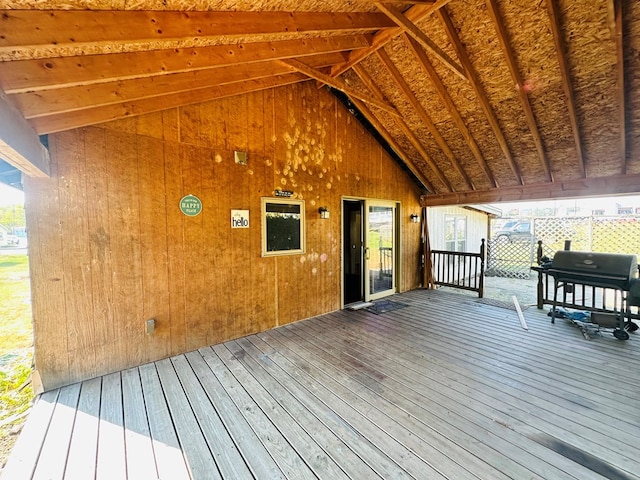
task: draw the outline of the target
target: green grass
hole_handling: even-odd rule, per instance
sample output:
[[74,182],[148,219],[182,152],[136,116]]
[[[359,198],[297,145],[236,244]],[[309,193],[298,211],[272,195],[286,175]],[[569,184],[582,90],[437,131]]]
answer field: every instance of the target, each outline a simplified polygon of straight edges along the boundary
[[4,464],[24,419],[23,413],[30,407],[34,395],[29,380],[31,372],[33,339],[29,276],[27,255],[2,255],[0,259],[0,465]]

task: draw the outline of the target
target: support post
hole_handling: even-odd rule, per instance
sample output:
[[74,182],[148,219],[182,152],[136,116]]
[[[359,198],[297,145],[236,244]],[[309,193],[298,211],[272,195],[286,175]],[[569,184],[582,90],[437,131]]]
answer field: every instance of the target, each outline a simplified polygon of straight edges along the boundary
[[485,257],[485,238],[481,239],[480,256],[480,273],[479,290],[478,294],[479,298],[483,298],[484,294],[484,279]]

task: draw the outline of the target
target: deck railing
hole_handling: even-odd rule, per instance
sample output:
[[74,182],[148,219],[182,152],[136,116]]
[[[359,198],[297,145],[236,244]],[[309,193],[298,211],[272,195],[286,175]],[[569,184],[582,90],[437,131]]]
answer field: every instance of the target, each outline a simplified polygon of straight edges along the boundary
[[[625,302],[628,293],[615,288],[607,288],[577,283],[563,282],[563,286],[560,291],[555,306],[573,309],[607,313],[613,313],[620,312],[628,307]],[[541,266],[535,266],[531,268],[538,273],[537,290],[537,309],[543,309],[545,305],[554,305],[554,278]],[[539,265],[544,264],[542,242],[538,240],[537,259]],[[640,312],[626,312],[631,318],[640,319]],[[570,248],[570,243],[565,243],[565,250]]]
[[479,253],[470,252],[458,252],[442,250],[431,250],[432,269],[434,279],[433,283],[437,285],[450,287],[477,292],[479,297],[482,298],[484,294],[485,241],[486,240],[482,239]]
[[379,254],[380,258],[379,262],[380,264],[379,274],[380,278],[385,277],[392,277],[393,255],[393,247],[379,247]]

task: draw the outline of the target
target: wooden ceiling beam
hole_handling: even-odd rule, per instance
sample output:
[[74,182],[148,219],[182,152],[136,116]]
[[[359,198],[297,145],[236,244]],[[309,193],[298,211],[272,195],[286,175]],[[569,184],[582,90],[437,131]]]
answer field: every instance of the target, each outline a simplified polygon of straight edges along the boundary
[[550,20],[551,31],[553,36],[557,54],[558,62],[562,78],[562,84],[565,96],[570,124],[572,129],[580,173],[582,178],[586,178],[586,168],[579,125],[577,115],[575,97],[573,91],[566,51],[562,35],[562,30],[560,20],[560,13],[556,0],[546,0],[547,8]]
[[[200,88],[239,82],[250,79],[256,79],[274,75],[280,75],[290,72],[290,68],[276,61],[268,61],[259,63],[243,64],[221,68],[215,68],[158,76],[133,79],[125,81],[114,81],[84,86],[75,86],[58,89],[12,95],[11,99],[27,119],[43,116],[60,114],[69,111],[77,110],[116,103],[129,102],[144,98],[186,91],[196,87]],[[316,68],[330,66],[344,57],[339,53],[305,58]]]
[[498,189],[468,192],[450,193],[431,195],[424,195],[421,199],[421,206],[434,206],[463,205],[523,201],[560,199],[640,193],[640,174],[627,174],[604,177],[597,177],[519,186],[502,187]]
[[390,134],[386,128],[373,113],[364,102],[357,99],[351,99],[353,103],[394,151],[407,167],[425,187],[427,191],[434,192],[437,192],[433,185],[424,175],[420,170],[415,167],[414,163],[394,137]]
[[457,108],[447,90],[424,51],[415,39],[405,35],[405,39],[420,65],[430,79],[438,95],[448,111],[454,123],[464,138],[469,148],[488,180],[492,188],[496,188],[498,183],[487,163],[477,143],[471,134],[459,113]]
[[38,136],[34,130],[12,104],[0,90],[0,159],[6,161],[27,175],[38,177],[45,177],[50,175],[50,163],[49,152],[40,142]]
[[348,36],[307,38],[296,40],[248,43],[202,47],[170,49],[96,55],[51,58],[15,61],[11,62],[0,62],[0,85],[7,94],[30,92],[79,85],[87,85],[115,80],[122,80],[198,70],[208,68],[258,62],[266,60],[303,57],[326,53],[343,52],[370,46],[371,36],[361,35]]
[[352,98],[356,98],[368,104],[381,109],[398,117],[401,116],[394,106],[388,103],[369,96],[349,86],[340,79],[333,78],[325,74],[314,68],[294,59],[280,60],[279,62],[290,67],[294,70],[304,74],[316,80],[332,87],[344,93]]
[[101,10],[5,10],[0,18],[0,29],[4,32],[0,39],[0,52],[6,52],[16,47],[39,46],[59,47],[65,45],[102,45],[108,48],[116,44],[144,42],[160,42],[174,39],[189,38],[243,36],[265,34],[302,34],[328,32],[337,33],[342,31],[357,32],[372,32],[388,28],[395,28],[395,23],[382,13],[298,12],[183,11]]
[[455,170],[463,178],[466,183],[468,188],[475,189],[475,185],[464,169],[463,169],[455,155],[431,119],[428,113],[417,98],[401,74],[384,49],[380,49],[376,54],[389,73],[395,83],[400,89],[428,130]]
[[619,152],[621,163],[621,174],[627,173],[627,132],[626,109],[625,75],[624,52],[623,12],[623,0],[608,0],[608,6],[609,10],[613,9],[615,26],[614,37],[617,61],[616,70],[617,77],[616,94],[618,102],[618,124],[620,130],[619,143]]
[[[444,185],[448,192],[454,191],[449,181],[438,166],[433,160],[425,148],[412,130],[411,130],[402,117],[396,117],[395,121],[401,129],[425,162],[431,169],[440,182]],[[354,70],[363,82],[373,93],[379,100],[385,100],[384,94],[362,65],[355,65]],[[431,190],[435,192],[436,189]]]
[[231,96],[238,95],[310,80],[306,75],[295,73],[288,74],[253,80],[248,80],[227,85],[192,89],[188,91],[147,98],[130,102],[125,102],[87,109],[68,112],[57,115],[33,118],[29,122],[38,134],[52,133],[135,116],[208,101]]
[[[341,65],[332,68],[331,76],[336,77],[340,75],[365,59],[392,40],[402,34],[405,31],[399,27],[389,28],[375,34],[371,46],[367,48],[351,52],[347,61]],[[453,0],[438,0],[433,3],[428,5],[418,4],[410,8],[404,15],[411,23],[416,23],[427,17]]]
[[508,165],[516,178],[518,184],[522,185],[524,183],[521,171],[518,165],[512,155],[504,134],[487,96],[482,86],[475,70],[470,60],[469,56],[460,39],[456,29],[445,7],[435,12],[443,25],[460,61],[465,69],[471,87],[474,91],[489,124],[503,153]]
[[402,12],[392,5],[379,2],[375,5],[398,25],[404,31],[405,35],[409,35],[416,41],[434,53],[435,55],[443,64],[447,68],[462,79],[467,81],[467,77],[463,67],[459,65],[436,44],[421,30],[412,22],[405,17]]
[[553,173],[550,166],[550,163],[545,151],[541,135],[525,88],[524,81],[518,67],[513,50],[508,40],[508,35],[504,23],[500,14],[496,0],[486,0],[487,9],[494,25],[496,29],[497,37],[502,49],[518,95],[524,115],[542,166],[549,181],[553,181]]

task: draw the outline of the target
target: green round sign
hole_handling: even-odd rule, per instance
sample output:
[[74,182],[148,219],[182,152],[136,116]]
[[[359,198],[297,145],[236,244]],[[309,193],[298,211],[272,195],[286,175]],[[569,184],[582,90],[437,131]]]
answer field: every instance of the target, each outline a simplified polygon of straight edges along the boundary
[[202,204],[201,200],[197,197],[193,195],[188,195],[183,197],[180,201],[180,209],[184,215],[192,217],[196,216],[201,213],[202,209]]

